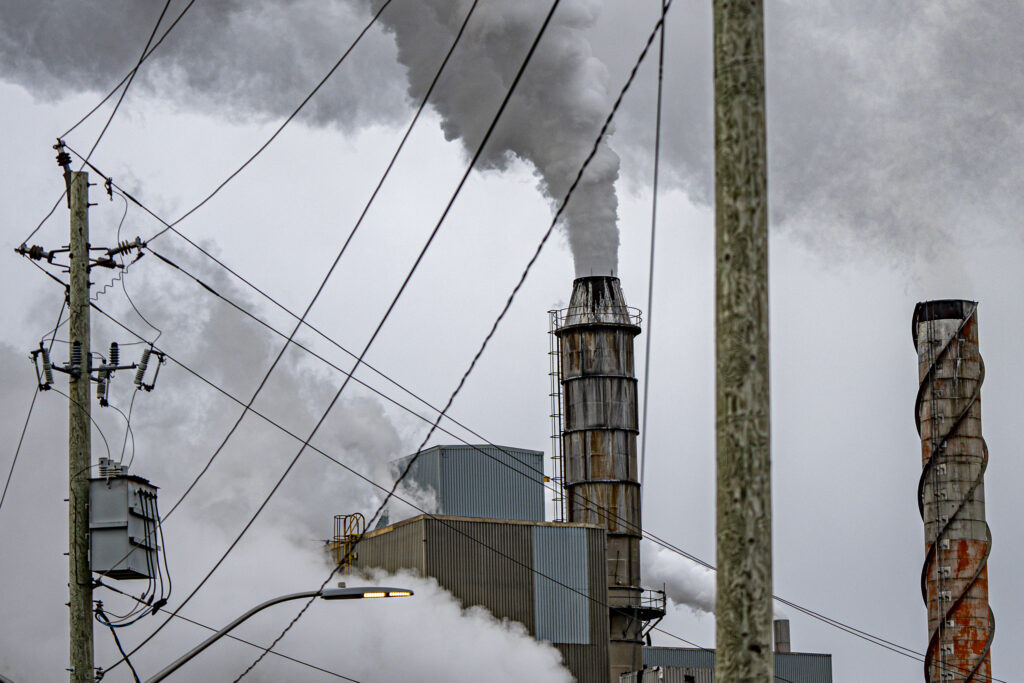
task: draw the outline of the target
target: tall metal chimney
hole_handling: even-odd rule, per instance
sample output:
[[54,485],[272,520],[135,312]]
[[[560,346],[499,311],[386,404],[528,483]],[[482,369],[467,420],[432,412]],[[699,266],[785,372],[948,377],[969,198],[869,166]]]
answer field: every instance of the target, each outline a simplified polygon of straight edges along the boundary
[[987,562],[991,548],[991,533],[985,520],[983,476],[988,462],[988,449],[982,436],[980,394],[985,371],[978,347],[977,302],[961,300],[940,300],[918,303],[913,314],[912,334],[918,356],[920,386],[916,400],[915,417],[922,444],[923,471],[918,486],[919,506],[925,529],[926,554],[921,577],[922,595],[928,610],[929,641],[923,671],[927,683],[955,680],[966,683],[991,680],[990,650],[995,624],[988,602]]
[[562,441],[567,516],[569,522],[597,524],[607,529],[607,574],[610,609],[610,681],[618,681],[619,675],[643,668],[639,542],[641,537],[640,485],[638,481],[636,440],[638,435],[637,382],[635,377],[633,342],[640,332],[638,312],[627,309],[617,277],[594,276],[575,279],[569,307],[554,332],[558,339],[564,406]]

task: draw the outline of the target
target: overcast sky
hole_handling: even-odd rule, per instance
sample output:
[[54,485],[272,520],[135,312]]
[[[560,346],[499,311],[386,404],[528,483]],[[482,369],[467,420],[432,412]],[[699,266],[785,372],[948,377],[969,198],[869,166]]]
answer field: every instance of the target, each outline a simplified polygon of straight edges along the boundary
[[[981,401],[990,456],[985,499],[994,542],[989,568],[991,603],[998,625],[992,656],[994,676],[1011,681],[1024,667],[1024,595],[1016,578],[1024,547],[1016,503],[1024,476],[1014,432],[1024,369],[1020,364],[1024,123],[1024,8],[1006,1],[817,2],[771,2],[766,20],[770,200],[775,593],[919,652],[927,646],[926,615],[918,584],[925,543],[915,498],[921,460],[913,413],[918,378],[909,325],[914,302],[942,297],[979,300],[980,348],[988,370]],[[659,4],[565,0],[484,162],[467,185],[367,358],[376,367],[435,405],[447,401],[546,229],[561,173],[574,172],[657,18]],[[305,308],[377,182],[470,3],[396,1],[306,109],[257,160],[179,229],[295,312]],[[181,216],[254,152],[333,64],[381,2],[198,2],[142,68],[92,161],[166,220]],[[714,561],[714,402],[711,3],[675,0],[667,26],[663,184],[660,190],[653,308],[638,339],[638,369],[652,332],[644,521],[646,529],[709,561]],[[6,1],[0,33],[0,116],[7,173],[0,189],[4,252],[0,373],[1,474],[6,476],[35,385],[27,354],[53,326],[61,305],[61,288],[14,253],[64,188],[51,145],[133,66],[163,4]],[[435,224],[548,3],[482,0],[450,72],[309,320],[351,351],[363,347]],[[407,577],[423,595],[398,605],[318,606],[281,645],[281,650],[360,680],[395,680],[432,671],[448,680],[478,680],[480,666],[506,667],[494,680],[562,680],[548,650],[478,613],[463,613],[427,584]],[[64,681],[66,656],[66,400],[49,391],[39,395],[0,519],[5,600],[0,603],[0,672],[16,680]],[[373,489],[311,450],[305,454],[242,543],[183,613],[217,627],[265,597],[319,585],[329,570],[317,553],[336,513],[373,510],[380,497]],[[581,254],[561,231],[546,247],[451,413],[492,442],[549,451],[547,309],[565,305]],[[150,254],[131,267],[123,281],[140,312],[162,332],[158,345],[232,395],[248,400],[282,341]],[[252,415],[165,527],[177,604],[216,561],[298,450],[296,442]],[[649,60],[629,93],[609,139],[574,244],[591,245],[587,224],[617,213],[619,247],[598,264],[616,263],[628,303],[646,309],[656,63]],[[127,450],[133,472],[158,484],[163,506],[176,501],[240,415],[238,405],[172,363],[162,369],[156,391],[136,396]],[[412,452],[427,433],[425,423],[361,387],[349,386],[314,444],[382,482],[388,460]],[[794,650],[832,653],[835,681],[919,681],[922,666],[788,610]],[[293,348],[256,403],[257,410],[304,436],[340,384],[338,372]],[[151,247],[286,332],[292,320],[170,233]],[[145,677],[204,636],[197,627],[171,626],[133,659]],[[227,642],[194,664],[194,677],[229,681],[251,661],[253,649]],[[92,189],[91,244],[114,245],[125,203]],[[673,608],[663,629],[712,648],[714,618],[684,605]],[[119,283],[101,295],[98,304],[150,340],[158,334],[133,311]],[[250,680],[325,680],[323,674],[268,658]],[[295,613],[282,606],[238,632],[261,642],[271,640]],[[63,204],[30,242],[53,248],[67,242],[67,212]],[[121,455],[125,421],[96,405],[94,415],[115,458]],[[152,236],[161,225],[132,204],[119,231],[121,239]],[[66,138],[80,152],[89,149],[110,111],[109,104]],[[94,316],[93,348],[137,340]],[[339,367],[352,359],[309,331],[298,338]],[[358,377],[418,412],[424,407],[367,370]],[[114,380],[112,402],[126,412],[132,396],[130,372]],[[98,665],[117,660],[110,633],[96,630]],[[120,635],[137,644],[158,622],[152,617]],[[133,361],[141,346],[124,346],[121,357]],[[107,454],[97,431],[93,457]],[[54,359],[67,356],[58,332]],[[106,680],[130,680],[122,666]],[[127,604],[97,593],[113,609]]]

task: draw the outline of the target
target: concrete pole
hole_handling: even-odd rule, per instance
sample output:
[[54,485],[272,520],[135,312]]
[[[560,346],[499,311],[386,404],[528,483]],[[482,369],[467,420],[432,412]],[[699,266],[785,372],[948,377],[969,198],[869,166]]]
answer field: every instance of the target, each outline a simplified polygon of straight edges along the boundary
[[717,519],[716,680],[731,683],[773,682],[771,543],[769,344],[767,265],[767,190],[762,0],[743,1],[714,0],[715,183],[716,219],[716,389]]
[[[89,484],[91,460],[90,383],[89,375],[90,337],[89,276],[88,173],[74,172],[71,179],[69,331],[73,358],[81,357],[80,371],[71,374],[69,384],[69,570],[70,649],[71,682],[76,683],[94,683],[92,588],[89,555]],[[76,344],[80,347],[80,356],[75,350]]]

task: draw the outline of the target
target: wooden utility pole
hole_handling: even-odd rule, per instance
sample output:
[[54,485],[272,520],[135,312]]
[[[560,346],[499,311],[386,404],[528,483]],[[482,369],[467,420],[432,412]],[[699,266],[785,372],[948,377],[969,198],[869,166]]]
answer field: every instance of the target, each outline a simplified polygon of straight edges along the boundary
[[763,0],[714,0],[714,38],[716,258],[716,387],[717,517],[716,680],[731,683],[772,683],[774,677],[772,647],[769,341],[767,266],[767,197],[763,24]]
[[70,183],[70,277],[69,298],[71,357],[71,372],[69,382],[69,559],[70,657],[72,683],[90,683],[94,682],[92,581],[89,557],[89,481],[91,473],[90,368],[89,239],[88,212],[88,173],[73,172]]

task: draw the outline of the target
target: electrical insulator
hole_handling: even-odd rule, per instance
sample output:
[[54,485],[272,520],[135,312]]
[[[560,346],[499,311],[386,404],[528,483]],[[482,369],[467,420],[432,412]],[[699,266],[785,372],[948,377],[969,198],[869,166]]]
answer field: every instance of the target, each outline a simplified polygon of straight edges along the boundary
[[107,398],[108,394],[108,386],[109,388],[107,373],[100,373],[97,383],[96,390],[96,395],[101,406],[107,406],[108,402]]
[[42,367],[44,380],[47,386],[51,385],[53,382],[52,365],[50,359],[48,350],[44,347],[41,347],[41,353],[43,366]]
[[143,350],[134,379],[134,384],[141,389],[144,376],[147,368],[151,353],[151,349],[148,348]]
[[116,342],[112,342],[110,346],[109,353],[109,365],[115,367],[119,365],[119,347]]
[[82,366],[82,353],[81,342],[75,341],[72,345],[70,359],[71,370],[79,373]]

